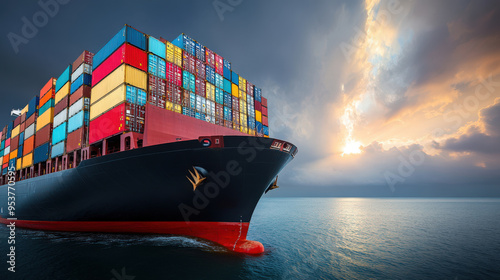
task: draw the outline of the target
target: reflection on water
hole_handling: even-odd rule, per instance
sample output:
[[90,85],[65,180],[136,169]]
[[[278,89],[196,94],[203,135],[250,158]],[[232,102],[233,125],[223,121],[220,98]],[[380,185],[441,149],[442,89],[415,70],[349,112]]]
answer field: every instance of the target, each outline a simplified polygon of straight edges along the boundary
[[[135,280],[146,279],[364,279],[468,279],[472,278],[491,279],[500,278],[500,238],[500,223],[497,216],[500,211],[500,200],[494,199],[352,199],[330,198],[270,198],[260,201],[253,218],[248,238],[263,242],[267,252],[259,256],[247,256],[229,252],[222,247],[203,240],[176,236],[47,232],[18,229],[16,243],[17,271],[14,278],[6,270],[8,264],[0,264],[0,279],[117,279],[113,272],[120,274],[123,267],[128,275],[135,276]],[[3,225],[0,229],[0,255],[6,254],[8,232]]]

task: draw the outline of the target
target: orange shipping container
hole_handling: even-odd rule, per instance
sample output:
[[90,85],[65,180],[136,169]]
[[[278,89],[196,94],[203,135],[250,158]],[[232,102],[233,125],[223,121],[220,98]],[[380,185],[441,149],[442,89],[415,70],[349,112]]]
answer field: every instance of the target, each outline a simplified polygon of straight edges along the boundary
[[55,78],[51,78],[44,86],[40,91],[40,97],[44,97],[44,96],[49,90],[50,88],[55,89],[56,80]]
[[34,147],[34,141],[35,137],[33,136],[24,141],[23,147],[23,156],[25,156],[33,151]]

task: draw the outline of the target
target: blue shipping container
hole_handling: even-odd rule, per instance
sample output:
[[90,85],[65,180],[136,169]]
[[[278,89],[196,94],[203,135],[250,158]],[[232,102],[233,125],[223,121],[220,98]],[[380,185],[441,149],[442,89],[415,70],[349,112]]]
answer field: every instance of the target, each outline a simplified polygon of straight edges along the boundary
[[255,121],[256,131],[258,133],[263,133],[263,126],[261,122]]
[[206,59],[205,52],[205,47],[199,43],[196,43],[195,50],[196,58],[204,62],[205,62],[205,57]]
[[[0,150],[2,150],[3,151],[5,147],[5,140],[3,141],[1,141],[0,146]],[[0,153],[0,156],[3,156],[3,153]],[[23,140],[24,142],[24,139]]]
[[64,122],[57,127],[53,129],[52,138],[52,145],[54,145],[66,139],[67,133],[66,128],[67,130],[67,122]]
[[259,102],[261,102],[261,89],[256,87],[254,87],[254,99]]
[[248,125],[249,129],[250,129],[254,130],[255,128],[255,120],[251,119],[248,119]]
[[51,148],[51,158],[54,158],[63,155],[65,151],[65,143],[64,141],[52,146],[52,150]]
[[214,68],[210,67],[211,66],[206,66],[206,80],[212,84],[215,84],[215,72]]
[[166,65],[165,60],[153,54],[149,54],[148,57],[148,72],[153,75],[159,77],[163,79],[166,79]]
[[146,37],[143,33],[132,28],[128,26],[125,26],[102,48],[94,55],[93,60],[93,68],[94,70],[108,57],[117,49],[124,43],[127,42],[143,50],[146,50]]
[[232,87],[232,85],[230,81],[226,79],[224,79],[224,82],[223,87],[224,91],[229,92],[227,93],[232,93],[231,89]]
[[238,75],[234,72],[232,72],[231,77],[232,84],[233,83],[237,85],[239,85],[239,75]]
[[34,156],[33,163],[36,164],[38,163],[47,161],[49,159],[50,149],[50,143],[46,143],[34,149]]
[[149,36],[148,45],[148,51],[164,59],[166,59],[166,44],[157,39],[151,36]]
[[190,108],[194,110],[196,109],[196,96],[195,94],[191,92],[190,95]]
[[59,77],[56,82],[56,84],[55,91],[57,92],[70,80],[72,72],[72,67],[70,64]]
[[135,104],[142,106],[146,105],[147,94],[144,90],[128,85],[127,84],[126,96],[126,100],[128,103]]
[[269,130],[268,126],[263,126],[263,131],[264,135],[269,136]]
[[24,139],[25,141],[24,136],[24,131],[20,133],[19,139],[19,143],[18,145],[20,146],[24,144]]
[[16,165],[16,159],[18,158],[12,158],[14,159],[10,159],[8,164],[8,168],[12,167],[12,165],[15,169]]
[[6,175],[8,171],[8,168],[4,168],[2,171],[2,175]]
[[92,76],[87,74],[82,74],[84,75],[80,75],[71,85],[70,89],[70,93],[72,94],[83,85],[86,85],[91,86]]
[[194,56],[196,55],[196,50],[195,52],[196,46],[195,41],[188,36],[184,34],[182,34],[172,41],[173,44],[178,47],[181,48],[186,51],[190,54]]
[[222,105],[223,103],[224,105],[224,93],[221,89],[215,88],[215,98],[217,103]]
[[232,108],[232,98],[231,94],[230,94],[226,92],[224,94],[224,105],[230,108]]
[[223,75],[225,79],[231,80],[231,70],[227,69],[229,68],[224,67],[223,70]]
[[67,133],[70,133],[78,129],[84,125],[88,126],[89,120],[89,111],[83,111],[83,110],[72,116],[68,121],[68,126]]
[[31,99],[28,106],[28,110],[26,114],[26,118],[28,118],[32,116],[37,110],[37,107],[39,103],[39,98],[40,97],[36,96],[35,97]]
[[223,89],[224,87],[224,80],[222,76],[220,75],[221,74],[215,73],[215,86],[220,88]]

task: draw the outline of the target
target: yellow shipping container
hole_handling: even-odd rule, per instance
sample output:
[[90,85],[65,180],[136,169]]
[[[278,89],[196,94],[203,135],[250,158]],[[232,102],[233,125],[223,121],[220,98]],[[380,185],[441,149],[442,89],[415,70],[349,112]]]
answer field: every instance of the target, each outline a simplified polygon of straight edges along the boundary
[[20,125],[16,126],[13,130],[12,128],[11,137],[12,138],[13,138],[17,136],[18,134],[19,136],[20,130]]
[[238,97],[239,97],[239,93],[238,86],[236,84],[232,83],[232,87],[231,91],[233,96]]
[[269,136],[268,135],[264,135],[264,138],[269,138]]
[[20,159],[17,159],[16,164],[16,170],[18,170],[22,168],[22,158],[18,158]]
[[240,126],[240,132],[247,133],[248,133],[248,128],[245,126]]
[[21,114],[23,114],[27,112],[29,108],[29,104],[28,104],[21,110]]
[[147,90],[147,74],[144,72],[126,64],[122,64],[121,66],[116,69],[110,74],[105,78],[99,82],[96,86],[92,88],[91,95],[91,104],[95,103],[122,84],[125,83],[144,90]]
[[122,83],[120,86],[113,90],[108,94],[97,102],[91,105],[90,110],[90,120],[92,120],[118,105],[126,101],[126,85]]
[[240,113],[247,114],[247,104],[244,100],[240,99],[239,100],[239,107]]
[[10,153],[10,159],[16,158],[18,154],[18,149],[15,150]]
[[215,86],[208,82],[206,84],[206,98],[212,101],[215,101]]
[[36,127],[36,131],[38,131],[44,127],[48,124],[53,123],[54,113],[53,115],[54,109],[52,106],[51,108],[50,108],[37,118]]
[[249,129],[248,130],[248,134],[251,135],[255,136],[255,130]]
[[173,103],[169,101],[166,101],[166,109],[172,111],[173,111]]
[[242,126],[247,126],[248,120],[247,122],[248,118],[246,114],[240,114],[240,124],[244,125]]
[[256,121],[261,122],[262,122],[262,115],[261,111],[255,110],[255,117]]
[[183,54],[183,50],[180,48],[174,45],[174,64],[179,65],[177,66],[182,67]]
[[27,155],[22,158],[22,168],[25,168],[31,166],[33,163],[33,153],[31,153]]
[[68,81],[64,86],[59,89],[59,90],[55,95],[55,103],[53,104],[56,104],[70,93],[70,82]]
[[182,113],[182,106],[178,104],[174,104],[174,111],[177,113]]
[[166,44],[166,60],[169,62],[174,63],[174,45],[170,42],[167,41]]
[[246,79],[245,79],[240,76],[239,77],[239,88],[242,92],[246,92]]

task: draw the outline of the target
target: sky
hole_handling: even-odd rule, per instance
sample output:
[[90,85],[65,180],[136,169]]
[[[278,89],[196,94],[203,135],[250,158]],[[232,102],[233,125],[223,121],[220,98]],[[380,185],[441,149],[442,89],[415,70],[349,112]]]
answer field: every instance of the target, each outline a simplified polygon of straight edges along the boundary
[[[64,0],[20,1],[6,0],[0,13],[1,23],[0,57],[3,64],[0,70],[0,123],[5,124],[11,120],[10,110],[21,108],[40,90],[50,77],[58,77],[69,63],[73,62],[84,49],[96,53],[125,23],[151,35],[172,40],[184,32],[232,62],[233,70],[259,87],[269,100],[269,116],[271,136],[291,142],[299,147],[299,153],[279,176],[280,189],[270,192],[268,196],[345,196],[390,197],[421,196],[425,197],[500,196],[500,1],[457,0],[429,1],[404,0],[344,1],[258,1],[236,0],[194,1],[86,1]],[[36,22],[35,30],[23,27]]]

